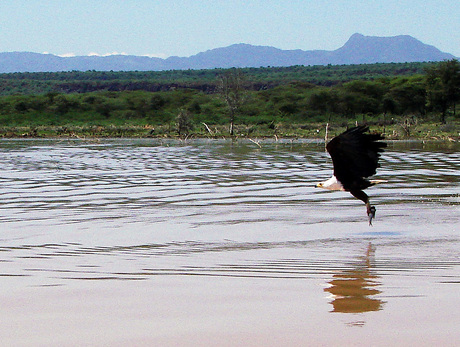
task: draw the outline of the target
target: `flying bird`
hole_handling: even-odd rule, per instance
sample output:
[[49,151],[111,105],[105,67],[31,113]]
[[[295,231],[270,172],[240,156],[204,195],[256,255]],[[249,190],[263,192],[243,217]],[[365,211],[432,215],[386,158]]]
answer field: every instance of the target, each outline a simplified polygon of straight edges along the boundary
[[380,134],[368,134],[369,126],[358,126],[349,129],[331,140],[326,147],[332,159],[333,165],[333,176],[327,180],[316,185],[318,187],[330,190],[348,191],[355,197],[363,201],[366,205],[369,225],[372,225],[372,221],[375,217],[376,208],[370,205],[369,197],[363,190],[371,186],[386,181],[378,180],[369,180],[368,177],[375,175],[380,156],[387,144],[378,140],[384,140],[384,136]]

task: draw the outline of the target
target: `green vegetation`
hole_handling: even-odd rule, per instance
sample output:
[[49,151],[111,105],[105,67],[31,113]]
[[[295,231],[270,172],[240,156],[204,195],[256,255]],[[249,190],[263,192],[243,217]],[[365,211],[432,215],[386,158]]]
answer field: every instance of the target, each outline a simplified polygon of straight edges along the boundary
[[372,64],[365,65],[265,68],[197,70],[153,72],[100,72],[26,73],[0,74],[0,137],[25,136],[81,136],[104,137],[161,136],[249,136],[291,136],[314,137],[322,136],[326,122],[338,130],[349,124],[365,122],[384,129],[389,137],[459,138],[459,120],[455,106],[460,98],[460,63],[456,60],[439,63]]
[[[131,91],[140,90],[153,92],[187,88],[199,90],[208,93],[214,93],[218,86],[218,76],[226,73],[229,69],[212,69],[208,70],[139,71],[116,72],[92,71],[82,72],[78,71],[47,73],[16,73],[0,74],[0,95],[62,93],[82,93],[98,91]],[[375,64],[324,66],[300,66],[282,67],[250,68],[238,69],[247,77],[245,88],[253,90],[270,89],[277,86],[288,84],[292,81],[309,83],[319,86],[331,86],[357,79],[368,80],[373,80],[384,77],[405,76],[411,76],[417,74],[423,74],[426,69],[436,65],[433,63],[396,63],[392,64]]]

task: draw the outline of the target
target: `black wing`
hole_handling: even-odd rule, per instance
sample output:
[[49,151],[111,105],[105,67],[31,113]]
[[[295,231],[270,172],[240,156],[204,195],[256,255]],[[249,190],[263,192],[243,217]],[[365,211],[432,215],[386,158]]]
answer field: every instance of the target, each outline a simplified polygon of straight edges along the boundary
[[380,155],[387,143],[377,141],[385,138],[380,134],[366,134],[370,129],[366,126],[358,126],[348,130],[331,140],[326,147],[332,159],[334,168],[334,174],[344,187],[345,190],[349,190],[364,189],[370,186],[370,182],[366,178],[375,174],[378,166],[378,162]]

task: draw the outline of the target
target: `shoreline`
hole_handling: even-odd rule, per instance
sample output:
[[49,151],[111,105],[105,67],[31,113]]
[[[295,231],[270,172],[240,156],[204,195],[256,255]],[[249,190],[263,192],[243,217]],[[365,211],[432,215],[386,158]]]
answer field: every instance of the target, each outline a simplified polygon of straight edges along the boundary
[[[269,130],[253,125],[236,125],[236,134],[232,136],[228,132],[225,126],[220,125],[197,129],[188,134],[180,134],[169,125],[154,126],[150,125],[135,125],[131,124],[103,126],[99,125],[37,126],[6,126],[0,127],[0,139],[22,139],[26,138],[37,139],[55,138],[62,139],[93,139],[126,138],[133,139],[140,138],[189,140],[193,139],[273,139],[277,141],[281,139],[307,139],[323,141],[326,139],[326,124],[311,123],[306,125],[294,124],[281,124],[274,130]],[[448,124],[426,123],[415,126],[411,129],[405,129],[399,124],[385,125],[369,124],[371,131],[383,133],[387,140],[407,140],[453,142],[460,142],[460,122],[452,122]],[[344,131],[348,127],[341,124],[328,126],[328,139]]]

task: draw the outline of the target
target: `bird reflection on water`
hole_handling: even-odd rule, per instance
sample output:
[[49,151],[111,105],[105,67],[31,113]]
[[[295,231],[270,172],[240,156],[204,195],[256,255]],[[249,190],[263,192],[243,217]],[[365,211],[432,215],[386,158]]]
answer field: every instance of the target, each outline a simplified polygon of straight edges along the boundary
[[382,292],[376,288],[380,285],[378,277],[372,268],[375,253],[375,249],[371,243],[369,243],[365,255],[359,258],[359,260],[353,268],[334,275],[332,280],[327,283],[331,286],[323,290],[329,292],[333,298],[331,302],[333,308],[330,312],[351,313],[360,313],[381,310],[384,303],[381,299],[371,297]]

